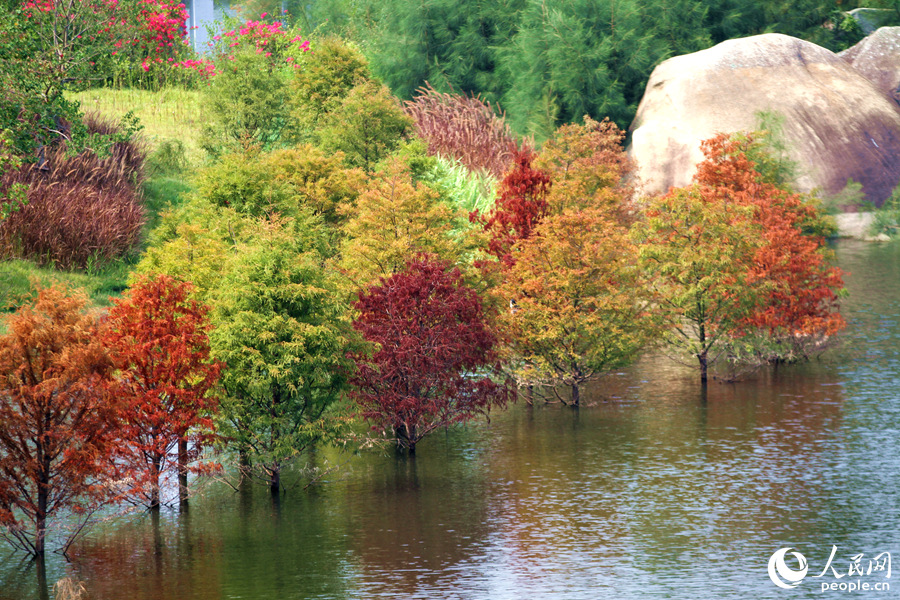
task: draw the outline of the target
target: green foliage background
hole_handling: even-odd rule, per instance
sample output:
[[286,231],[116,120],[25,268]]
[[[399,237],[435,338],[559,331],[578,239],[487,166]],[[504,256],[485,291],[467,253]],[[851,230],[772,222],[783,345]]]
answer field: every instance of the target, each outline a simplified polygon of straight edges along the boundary
[[354,39],[369,57],[371,70],[401,98],[409,98],[428,80],[437,90],[479,94],[504,108],[511,124],[520,134],[532,134],[541,142],[560,124],[579,120],[585,113],[598,120],[609,115],[623,129],[630,124],[652,68],[666,58],[700,50],[730,38],[776,32],[803,38],[837,51],[859,41],[856,33],[847,31],[841,13],[863,4],[895,7],[893,2],[863,2],[828,0],[399,0],[387,3],[370,0],[323,0],[307,4],[288,4],[295,22]]

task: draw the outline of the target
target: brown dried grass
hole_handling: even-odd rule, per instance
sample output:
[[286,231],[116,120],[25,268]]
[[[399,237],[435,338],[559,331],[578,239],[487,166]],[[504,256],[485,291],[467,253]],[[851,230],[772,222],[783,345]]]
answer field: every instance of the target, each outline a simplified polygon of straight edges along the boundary
[[426,82],[426,86],[418,89],[418,94],[413,100],[405,102],[404,111],[415,120],[416,134],[427,142],[429,153],[457,159],[471,171],[484,171],[500,179],[511,166],[514,151],[518,146],[518,140],[504,120],[504,115],[495,113],[489,102],[483,100],[479,97],[439,92]]
[[[52,265],[61,269],[86,269],[103,265],[132,251],[139,242],[145,216],[139,184],[143,177],[143,149],[136,142],[117,142],[111,147],[109,156],[103,158],[88,150],[70,158],[62,147],[49,153],[44,169],[33,163],[7,173],[1,182],[4,187],[14,183],[22,183],[28,186],[28,203],[0,223],[0,258],[27,258],[41,265]],[[109,127],[109,123],[94,121],[89,127]]]

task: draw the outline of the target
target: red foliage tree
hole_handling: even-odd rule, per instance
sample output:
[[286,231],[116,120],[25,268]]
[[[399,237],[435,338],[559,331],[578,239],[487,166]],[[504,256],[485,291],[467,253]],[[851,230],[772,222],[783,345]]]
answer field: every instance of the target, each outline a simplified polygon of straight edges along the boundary
[[114,498],[116,486],[109,483],[121,475],[115,461],[121,422],[120,406],[107,387],[112,368],[106,352],[97,339],[95,319],[84,312],[86,298],[54,288],[39,289],[34,303],[25,305],[7,319],[8,333],[0,337],[0,525],[6,528],[7,536],[16,546],[38,556],[44,555],[51,521],[62,512],[80,515],[76,526],[63,533],[63,550],[77,536],[93,509]]
[[837,310],[838,292],[843,286],[841,269],[827,265],[827,252],[822,238],[815,235],[805,235],[803,231],[806,225],[820,219],[815,206],[803,200],[801,195],[789,193],[762,181],[754,165],[743,152],[744,145],[753,139],[739,140],[720,134],[702,144],[706,158],[699,166],[695,177],[708,201],[729,202],[754,207],[754,221],[761,225],[765,240],[756,252],[750,274],[750,280],[766,282],[771,288],[765,299],[741,325],[743,329],[762,329],[771,334],[792,336],[832,335],[846,325]]
[[514,152],[512,168],[501,182],[494,211],[485,216],[474,213],[470,216],[470,220],[481,222],[485,230],[489,233],[488,252],[499,259],[506,266],[514,263],[512,247],[516,241],[529,238],[535,226],[550,212],[547,197],[551,182],[549,174],[532,166],[536,156],[530,149],[524,147]]
[[477,293],[463,284],[458,269],[450,270],[447,264],[423,255],[408,262],[404,270],[380,281],[361,294],[355,306],[360,314],[353,326],[377,348],[371,356],[355,354],[358,371],[352,380],[355,400],[362,407],[364,416],[393,431],[399,446],[413,453],[417,442],[432,430],[470,419],[512,399],[514,392],[509,383],[498,384],[487,376],[500,374],[494,347],[496,341],[488,326]]
[[[152,509],[160,506],[160,480],[164,472],[172,468],[171,454],[176,450],[180,501],[186,501],[188,462],[198,456],[202,445],[211,439],[213,427],[212,415],[219,403],[210,391],[219,379],[220,365],[209,360],[208,322],[206,318],[209,308],[189,298],[193,285],[162,275],[137,281],[125,298],[116,301],[109,313],[109,324],[104,339],[115,359],[119,372],[117,392],[129,408],[126,429],[131,461],[149,487],[143,498]],[[192,470],[208,469],[213,465],[200,465]]]

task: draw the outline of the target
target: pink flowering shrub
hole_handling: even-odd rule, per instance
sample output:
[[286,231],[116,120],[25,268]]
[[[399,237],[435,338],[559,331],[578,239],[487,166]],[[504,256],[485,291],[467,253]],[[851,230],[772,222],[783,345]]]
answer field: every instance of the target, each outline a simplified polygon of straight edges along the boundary
[[[233,61],[237,53],[249,49],[268,58],[271,67],[296,65],[298,57],[310,50],[310,43],[292,29],[286,29],[284,24],[280,21],[266,22],[262,20],[249,20],[242,22],[232,19],[225,22],[225,32],[215,36],[210,44],[215,59]],[[263,13],[261,19],[266,17],[268,13]]]

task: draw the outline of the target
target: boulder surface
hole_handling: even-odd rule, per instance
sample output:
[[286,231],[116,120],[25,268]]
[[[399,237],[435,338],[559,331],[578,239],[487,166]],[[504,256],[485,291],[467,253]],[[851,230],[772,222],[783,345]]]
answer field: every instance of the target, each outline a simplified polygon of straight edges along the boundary
[[860,182],[868,200],[880,206],[900,180],[900,107],[837,54],[811,43],[777,33],[725,41],[709,49],[665,60],[653,70],[632,126],[629,152],[637,164],[637,173],[645,193],[658,193],[689,184],[702,155],[699,142],[721,132],[751,131],[758,126],[760,112],[776,113],[783,119],[783,135],[789,157],[797,163],[797,191],[819,190],[826,195],[839,193],[850,179]]
[[852,47],[838,54],[877,87],[900,104],[900,27],[882,27]]

